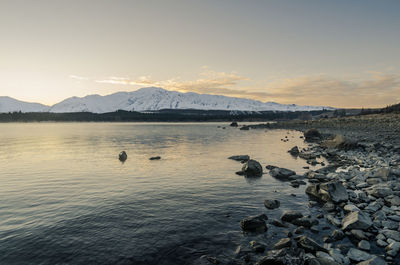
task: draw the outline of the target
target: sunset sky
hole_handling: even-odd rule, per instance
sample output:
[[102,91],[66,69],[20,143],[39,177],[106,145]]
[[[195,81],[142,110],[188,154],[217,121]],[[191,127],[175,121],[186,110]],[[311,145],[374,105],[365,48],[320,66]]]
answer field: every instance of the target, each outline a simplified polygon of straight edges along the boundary
[[158,1],[44,0],[27,1],[11,0],[0,0],[0,96],[10,96],[21,100],[52,104],[71,96],[84,96],[90,94],[108,94],[119,91],[132,91],[145,86],[158,86],[170,90],[215,94],[305,105],[327,105],[337,107],[376,107],[400,102],[400,0],[372,1],[367,0],[341,1],[298,1],[236,1],[214,0],[184,1],[162,0]]

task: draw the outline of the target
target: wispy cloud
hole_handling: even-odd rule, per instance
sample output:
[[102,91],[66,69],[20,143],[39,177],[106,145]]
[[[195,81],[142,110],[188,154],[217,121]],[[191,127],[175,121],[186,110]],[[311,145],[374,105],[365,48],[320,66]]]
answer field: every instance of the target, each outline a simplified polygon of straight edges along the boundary
[[69,78],[75,79],[81,81],[85,80],[89,80],[89,78],[76,75],[69,75]]

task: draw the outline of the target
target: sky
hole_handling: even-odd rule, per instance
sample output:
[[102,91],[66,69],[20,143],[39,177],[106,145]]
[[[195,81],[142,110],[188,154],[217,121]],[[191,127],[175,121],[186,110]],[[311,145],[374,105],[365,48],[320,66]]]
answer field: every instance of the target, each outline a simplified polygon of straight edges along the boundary
[[234,96],[288,104],[315,105],[324,105],[336,107],[381,107],[400,102],[400,0],[375,1],[365,0],[291,0],[262,1],[210,0],[162,0],[158,1],[120,0],[0,0],[0,96],[8,96],[26,101],[54,104],[68,97],[95,94],[105,95],[120,91],[133,91],[142,87],[157,86],[170,90]]

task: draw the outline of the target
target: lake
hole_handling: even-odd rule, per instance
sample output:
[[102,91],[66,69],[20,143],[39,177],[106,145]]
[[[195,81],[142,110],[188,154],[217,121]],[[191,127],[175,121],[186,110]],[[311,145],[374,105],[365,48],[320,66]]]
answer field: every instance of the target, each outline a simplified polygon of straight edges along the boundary
[[[241,169],[241,163],[226,158],[232,155],[247,154],[261,163],[264,167],[269,164],[289,168],[300,174],[305,172],[305,160],[292,158],[286,151],[295,145],[306,147],[298,132],[281,130],[259,130],[241,131],[237,128],[229,127],[227,123],[11,123],[0,126],[0,264],[189,264],[204,253],[223,257],[232,257],[238,246],[247,244],[254,238],[267,242],[273,242],[281,237],[280,232],[268,231],[267,235],[244,235],[239,226],[240,220],[251,215],[266,213],[271,218],[278,218],[283,210],[291,208],[310,212],[303,185],[297,189],[266,174],[256,179],[247,179],[234,173]],[[282,202],[279,210],[267,210],[262,203],[266,199],[278,199]],[[128,159],[124,164],[118,160],[118,153],[123,150],[127,151]],[[161,160],[148,160],[153,156],[161,156]],[[281,141],[287,135],[289,142]]]

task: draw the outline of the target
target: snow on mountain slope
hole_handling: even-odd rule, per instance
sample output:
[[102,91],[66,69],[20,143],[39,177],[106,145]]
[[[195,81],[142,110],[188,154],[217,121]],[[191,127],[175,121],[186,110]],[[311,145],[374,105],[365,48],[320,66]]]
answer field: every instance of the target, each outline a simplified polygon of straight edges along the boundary
[[332,109],[328,107],[312,106],[285,105],[272,102],[263,103],[259,101],[241,98],[237,98],[215,95],[199,94],[190,92],[188,93],[182,93],[174,91],[170,91],[155,87],[146,87],[133,92],[120,92],[106,96],[92,95],[80,98],[76,97],[69,98],[51,107],[48,111],[57,113],[68,112],[90,112],[99,113],[112,112],[117,110],[136,111],[141,111],[167,109],[189,109],[212,110],[231,110],[254,111],[272,110],[279,111],[305,111],[327,109]]
[[21,101],[8,97],[0,97],[0,113],[9,112],[20,112],[18,111],[25,112],[45,112],[49,110],[49,107],[38,103],[32,103]]

